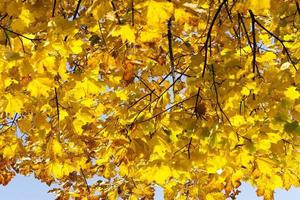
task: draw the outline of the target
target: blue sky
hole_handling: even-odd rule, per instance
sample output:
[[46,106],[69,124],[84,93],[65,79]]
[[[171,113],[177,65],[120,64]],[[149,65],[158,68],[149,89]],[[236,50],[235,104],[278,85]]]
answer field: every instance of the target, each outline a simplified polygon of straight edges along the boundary
[[[35,179],[31,176],[27,177],[19,175],[17,175],[6,187],[0,186],[0,199],[7,200],[55,200],[55,195],[47,193],[49,189],[47,185]],[[275,200],[300,200],[300,188],[293,188],[289,191],[281,190],[277,190],[275,193]],[[242,191],[237,200],[262,200],[262,198],[256,197],[255,190],[250,184],[243,183],[240,189]],[[162,190],[158,189],[155,196],[155,200],[163,200],[162,194]]]

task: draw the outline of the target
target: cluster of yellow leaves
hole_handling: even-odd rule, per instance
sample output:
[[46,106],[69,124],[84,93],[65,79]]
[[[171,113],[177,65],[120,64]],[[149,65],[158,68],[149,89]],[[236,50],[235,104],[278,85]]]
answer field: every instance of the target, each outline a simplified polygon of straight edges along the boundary
[[57,183],[59,187],[52,190],[59,199],[79,198],[84,199],[152,199],[154,195],[154,184],[164,187],[165,199],[204,199],[209,200],[235,198],[242,181],[248,181],[257,187],[257,194],[271,200],[275,189],[299,186],[300,104],[300,42],[298,28],[300,24],[299,2],[295,1],[276,0],[228,0],[216,1],[202,0],[196,1],[136,0],[54,1],[50,0],[36,1],[2,0],[0,6],[0,183],[6,185],[17,172],[26,175],[31,173],[48,184]]

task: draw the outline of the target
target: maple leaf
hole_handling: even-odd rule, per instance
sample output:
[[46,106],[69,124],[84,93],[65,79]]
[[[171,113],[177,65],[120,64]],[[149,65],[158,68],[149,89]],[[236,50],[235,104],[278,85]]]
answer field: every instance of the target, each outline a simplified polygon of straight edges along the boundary
[[133,43],[135,42],[135,34],[133,29],[128,25],[124,25],[117,28],[117,29],[112,32],[112,36],[121,36],[122,42],[125,43],[127,41]]
[[300,93],[296,90],[297,88],[293,86],[292,86],[288,88],[287,89],[284,93],[286,97],[292,100],[295,100],[299,98],[300,97]]
[[8,95],[5,95],[5,99],[6,99],[4,104],[5,106],[4,111],[11,114],[17,113],[21,113],[21,109],[23,108],[24,101],[21,96],[17,95],[14,96],[10,94],[6,94]]

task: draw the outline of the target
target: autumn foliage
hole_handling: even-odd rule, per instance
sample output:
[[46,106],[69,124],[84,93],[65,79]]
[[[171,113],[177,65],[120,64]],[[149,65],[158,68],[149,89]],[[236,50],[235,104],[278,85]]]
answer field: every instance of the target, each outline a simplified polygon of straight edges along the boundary
[[50,191],[56,193],[58,199],[153,199],[155,185],[163,187],[165,199],[200,199],[211,200],[234,199],[240,193],[238,189],[242,181],[248,182],[257,188],[257,195],[272,200],[275,188],[300,187],[300,69],[300,8],[298,0],[108,0],[0,0],[0,183],[6,185],[17,173],[25,175],[33,174],[38,179],[50,185],[58,185]]

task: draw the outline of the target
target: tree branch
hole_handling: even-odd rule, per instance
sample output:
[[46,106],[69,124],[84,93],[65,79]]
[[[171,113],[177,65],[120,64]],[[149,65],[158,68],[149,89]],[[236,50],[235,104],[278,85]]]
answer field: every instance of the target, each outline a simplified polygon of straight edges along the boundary
[[296,0],[296,6],[298,14],[300,15],[300,9],[299,2]]
[[113,10],[115,13],[115,15],[117,19],[119,25],[123,24],[122,23],[118,14],[117,11],[115,4],[113,1],[114,0],[111,0],[111,4],[113,8]]
[[21,37],[31,41],[39,41],[44,39],[34,38],[30,38],[19,33],[11,30],[1,25],[0,24],[0,28],[4,30],[5,31],[7,31]]
[[52,17],[56,16],[55,15],[56,4],[56,0],[54,0],[53,5],[52,13]]
[[252,49],[253,58],[252,61],[252,71],[254,75],[253,80],[255,80],[256,59],[256,54],[257,46],[256,39],[255,24],[255,18],[253,13],[250,9],[249,12],[251,17],[252,31],[253,46]]
[[131,0],[131,25],[134,26],[134,13],[135,15],[134,11],[135,13],[134,8],[134,0]]
[[289,52],[284,43],[284,42],[288,42],[284,40],[283,40],[274,34],[266,28],[258,21],[254,18],[255,23],[268,33],[270,35],[276,39],[276,40],[280,42],[283,48],[287,55],[288,60],[290,61],[296,71],[297,71],[297,66],[296,68],[295,64],[292,59]]
[[74,12],[73,19],[74,20],[75,20],[77,15],[79,11],[80,5],[82,0],[78,0],[76,8]]
[[59,104],[57,90],[56,86],[55,89],[55,98],[56,108],[58,123],[58,130],[60,130],[60,124],[59,126],[60,121],[60,117]]
[[150,120],[155,118],[171,109],[176,106],[178,106],[178,105],[183,103],[184,102],[189,100],[197,96],[198,95],[194,95],[190,96],[190,97],[183,100],[177,103],[176,103],[164,110],[146,119],[138,122],[141,123],[142,123]]
[[171,31],[172,25],[172,17],[170,17],[170,19],[168,21],[168,34],[167,32],[168,43],[169,53],[171,69],[173,82],[174,82],[175,78],[175,72],[174,57],[173,53],[172,38],[173,38],[172,33],[172,29]]
[[223,6],[227,1],[228,0],[223,0],[223,1],[219,6],[213,18],[208,31],[206,39],[204,46],[205,50],[204,63],[204,67],[202,73],[202,79],[204,76],[207,64],[208,45],[211,39],[211,33],[215,22],[220,13]]

